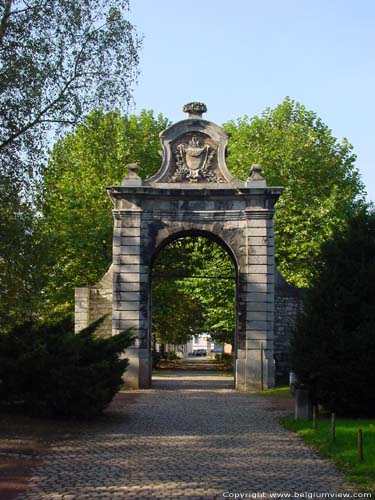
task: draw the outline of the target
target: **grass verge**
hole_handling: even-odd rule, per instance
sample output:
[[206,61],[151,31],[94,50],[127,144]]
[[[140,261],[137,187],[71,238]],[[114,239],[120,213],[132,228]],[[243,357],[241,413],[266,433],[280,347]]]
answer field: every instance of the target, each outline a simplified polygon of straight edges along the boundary
[[[336,418],[336,439],[335,443],[331,443],[331,434],[330,419],[321,417],[318,421],[318,426],[317,430],[313,430],[311,421],[294,420],[292,417],[280,417],[279,421],[285,428],[295,432],[303,438],[304,442],[317,450],[321,456],[332,459],[345,474],[347,481],[351,482],[362,491],[368,491],[375,494],[375,422],[370,420],[360,419],[357,420]],[[362,429],[363,437],[364,461],[359,464],[357,443],[358,429]]]
[[292,395],[290,394],[290,390],[289,386],[279,386],[281,387],[276,387],[274,388],[256,392],[257,395],[264,397],[274,397],[281,398],[294,399]]

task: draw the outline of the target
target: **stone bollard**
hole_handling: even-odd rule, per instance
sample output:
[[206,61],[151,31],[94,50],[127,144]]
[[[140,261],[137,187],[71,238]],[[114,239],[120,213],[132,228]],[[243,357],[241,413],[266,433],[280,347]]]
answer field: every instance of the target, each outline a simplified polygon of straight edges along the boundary
[[296,395],[296,391],[297,377],[295,373],[296,372],[290,372],[289,375],[289,381],[290,393],[293,397],[294,396]]
[[312,416],[312,405],[309,392],[307,389],[296,389],[295,410],[295,419],[307,420],[311,420]]

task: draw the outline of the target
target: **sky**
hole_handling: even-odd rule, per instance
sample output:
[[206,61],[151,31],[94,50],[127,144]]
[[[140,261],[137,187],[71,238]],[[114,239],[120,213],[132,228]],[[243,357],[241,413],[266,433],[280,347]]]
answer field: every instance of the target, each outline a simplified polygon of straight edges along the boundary
[[370,200],[375,202],[375,175],[373,146],[375,141],[375,0],[191,0],[187,2],[176,0],[130,0],[129,19],[143,37],[143,47],[140,53],[140,77],[134,92],[135,103],[130,110],[137,113],[142,109],[152,109],[175,122],[186,118],[181,108],[186,102],[197,101],[204,102],[208,109],[205,118],[218,124],[246,115],[250,116],[259,115],[268,107],[275,108],[287,95],[317,114],[340,141],[345,136],[353,146],[357,157],[357,165]]

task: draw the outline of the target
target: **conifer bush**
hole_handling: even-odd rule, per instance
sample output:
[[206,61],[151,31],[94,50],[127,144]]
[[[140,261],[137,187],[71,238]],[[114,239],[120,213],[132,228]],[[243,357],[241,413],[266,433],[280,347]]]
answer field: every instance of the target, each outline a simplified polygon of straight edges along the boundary
[[42,323],[28,322],[18,326],[8,333],[0,336],[0,403],[12,406],[20,406],[26,411],[35,415],[77,417],[92,417],[98,415],[110,402],[123,383],[122,376],[128,365],[128,360],[120,358],[123,351],[133,343],[132,335],[130,329],[115,336],[107,338],[95,337],[95,331],[104,318],[102,318],[75,335],[73,323],[70,319]]
[[359,214],[352,218],[345,230],[337,233],[335,237],[324,245],[317,271],[312,286],[306,293],[303,313],[291,341],[291,358],[292,368],[296,373],[300,384],[309,388],[315,402],[320,403],[328,410],[350,416],[375,416],[375,372],[374,368],[375,350],[375,212],[362,210]]

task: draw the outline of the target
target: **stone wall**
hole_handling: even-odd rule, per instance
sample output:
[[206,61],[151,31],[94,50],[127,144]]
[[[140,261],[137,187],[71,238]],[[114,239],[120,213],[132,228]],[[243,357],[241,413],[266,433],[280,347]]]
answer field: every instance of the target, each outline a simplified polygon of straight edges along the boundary
[[284,383],[288,383],[290,367],[289,368],[288,352],[290,335],[296,323],[297,318],[302,309],[303,299],[303,289],[299,289],[289,285],[278,271],[276,271],[275,282],[275,292],[274,341],[275,374],[276,384]]
[[78,332],[90,324],[104,315],[108,315],[97,331],[98,335],[105,337],[112,336],[112,298],[113,294],[112,289],[113,271],[111,266],[100,282],[94,286],[75,289],[75,331]]

